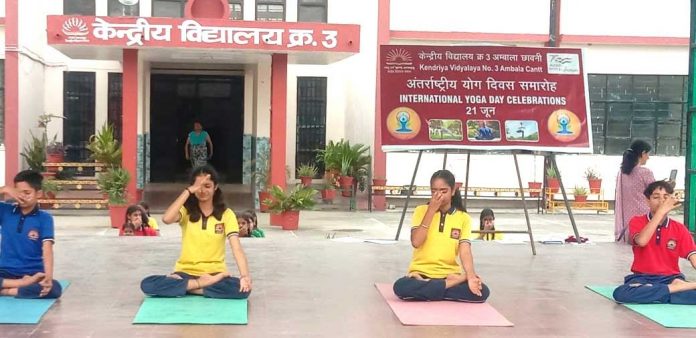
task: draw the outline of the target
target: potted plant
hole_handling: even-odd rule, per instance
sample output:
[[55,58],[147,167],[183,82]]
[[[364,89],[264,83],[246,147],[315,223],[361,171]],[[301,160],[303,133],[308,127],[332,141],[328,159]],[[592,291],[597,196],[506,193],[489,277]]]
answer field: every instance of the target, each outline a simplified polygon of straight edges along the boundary
[[43,194],[44,199],[55,199],[56,197],[57,192],[62,190],[62,187],[55,182],[54,180],[47,179],[43,180],[41,189]]
[[598,172],[594,169],[590,167],[586,169],[585,173],[585,177],[588,181],[590,190],[590,193],[595,194],[599,194],[601,190],[602,179]]
[[574,197],[576,202],[586,202],[587,200],[587,189],[583,187],[577,186],[576,186],[573,191]]
[[323,187],[322,185],[321,196],[323,201],[327,203],[332,203],[335,198],[336,194],[335,185],[335,179],[330,177],[327,175],[325,175],[324,182]]
[[344,157],[342,161],[340,172],[340,178],[339,180],[342,191],[342,196],[347,197],[352,197],[352,190],[354,178],[352,176],[352,163],[349,157]]
[[546,171],[546,176],[547,180],[548,188],[552,193],[556,193],[558,192],[560,187],[560,183],[558,179],[558,175],[554,168],[553,167],[549,167]]
[[127,193],[126,188],[130,180],[130,175],[128,171],[119,167],[109,169],[98,177],[98,188],[104,193],[108,194],[109,211],[111,220],[111,224],[113,228],[120,228],[125,222],[125,212],[127,208],[126,193]]
[[317,174],[318,170],[316,166],[312,164],[301,164],[297,170],[297,172],[303,186],[307,187],[311,186],[312,180]]
[[[48,125],[53,118],[59,118],[64,119],[64,117],[56,115],[44,113],[38,117],[38,127],[43,129],[42,136],[44,140],[45,144],[46,160],[47,163],[60,163],[64,162],[64,148],[62,142],[57,141],[57,134],[48,142]],[[48,168],[47,172],[57,172],[58,168],[53,166]]]
[[298,229],[299,219],[299,214],[300,210],[311,209],[315,204],[314,198],[317,191],[311,188],[300,185],[296,185],[292,190],[286,191],[278,186],[273,186],[270,192],[272,198],[266,199],[263,203],[268,205],[271,212],[280,215],[282,230],[294,230]]
[[534,181],[535,182],[528,182],[528,188],[531,190],[537,190],[535,191],[529,191],[530,197],[539,197],[542,185],[542,182],[538,182]]
[[34,134],[30,132],[31,138],[30,143],[25,145],[21,154],[21,155],[25,160],[30,169],[39,172],[43,172],[44,168],[43,164],[46,160],[46,142],[45,138],[37,138]]
[[[384,178],[379,177],[381,178],[373,178],[372,182],[373,186],[379,186],[381,187],[386,186],[386,185],[387,180]],[[373,190],[373,194],[376,195],[385,195],[385,191],[382,189],[378,189],[380,190]]]
[[97,134],[91,136],[89,140],[88,148],[92,153],[89,159],[105,164],[108,168],[117,167],[121,165],[122,150],[117,139],[115,138],[113,125],[109,124],[105,124]]
[[323,163],[325,170],[325,176],[328,175],[332,179],[339,175],[340,171],[342,158],[339,150],[340,150],[344,142],[343,140],[339,141],[340,142],[329,141],[326,145],[324,149],[319,149],[316,158],[317,163]]

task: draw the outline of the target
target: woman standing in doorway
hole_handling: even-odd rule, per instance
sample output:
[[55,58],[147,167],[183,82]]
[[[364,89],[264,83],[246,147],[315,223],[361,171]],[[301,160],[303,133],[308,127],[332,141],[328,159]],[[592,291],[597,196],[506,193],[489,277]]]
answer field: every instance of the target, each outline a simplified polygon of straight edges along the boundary
[[650,210],[643,194],[644,191],[649,184],[655,181],[652,171],[644,166],[649,158],[649,153],[652,148],[650,144],[642,140],[635,140],[628,149],[624,151],[621,165],[621,169],[618,175],[615,196],[615,238],[617,242],[631,243],[631,239],[628,238],[628,223],[633,216],[647,214]]
[[[198,121],[194,121],[194,130],[189,133],[187,139],[185,147],[185,153],[186,159],[191,161],[192,168],[194,168],[206,165],[208,160],[213,156],[213,144],[207,132],[203,130],[202,124]],[[208,154],[208,148],[209,146],[210,154]]]

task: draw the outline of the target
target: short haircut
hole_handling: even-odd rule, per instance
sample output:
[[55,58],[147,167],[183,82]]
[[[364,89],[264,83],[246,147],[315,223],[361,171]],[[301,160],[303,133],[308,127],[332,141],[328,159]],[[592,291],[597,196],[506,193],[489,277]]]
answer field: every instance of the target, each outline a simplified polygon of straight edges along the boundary
[[671,183],[667,181],[663,180],[659,180],[661,181],[656,181],[648,185],[646,189],[644,191],[644,196],[649,199],[652,194],[652,193],[661,188],[661,189],[665,190],[668,194],[672,194],[674,193],[674,189]]
[[42,189],[43,176],[39,172],[32,170],[25,170],[16,174],[13,180],[15,184],[21,182],[25,182],[30,185],[34,189],[38,191]]

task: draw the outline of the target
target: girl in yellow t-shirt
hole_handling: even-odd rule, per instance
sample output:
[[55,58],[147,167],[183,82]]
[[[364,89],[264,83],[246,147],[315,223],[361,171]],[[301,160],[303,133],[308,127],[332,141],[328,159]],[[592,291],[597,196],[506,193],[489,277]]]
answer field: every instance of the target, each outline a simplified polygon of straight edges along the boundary
[[[480,215],[480,224],[479,231],[495,231],[495,218],[494,213],[492,209],[487,208],[483,209]],[[478,239],[487,241],[494,240],[503,240],[503,233],[479,233]]]
[[[432,197],[429,204],[417,207],[413,216],[411,234],[411,243],[414,248],[412,260],[407,275],[396,281],[393,288],[396,295],[401,299],[427,301],[449,300],[469,302],[484,302],[491,292],[475,272],[470,242],[471,234],[471,220],[463,207],[459,190],[455,188],[455,179],[452,173],[446,170],[440,170],[433,174],[430,181]],[[461,266],[457,261],[457,257],[461,260]]]
[[[240,299],[247,298],[251,290],[251,278],[249,274],[247,260],[239,240],[239,228],[236,217],[232,211],[226,207],[221,190],[218,185],[218,175],[212,167],[206,165],[193,169],[190,184],[167,209],[162,219],[165,224],[179,223],[182,230],[182,242],[181,253],[172,274],[148,276],[141,283],[141,290],[148,295],[166,297],[180,297],[190,293],[212,298],[227,298]],[[240,273],[240,278],[231,277],[225,263],[225,242],[229,243]]]

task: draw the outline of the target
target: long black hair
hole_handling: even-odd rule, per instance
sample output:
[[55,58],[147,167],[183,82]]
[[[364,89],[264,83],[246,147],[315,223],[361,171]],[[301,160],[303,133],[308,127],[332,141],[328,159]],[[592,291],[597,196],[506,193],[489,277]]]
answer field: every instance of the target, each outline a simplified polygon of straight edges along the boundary
[[623,174],[629,175],[632,171],[638,164],[640,158],[643,154],[652,150],[652,146],[647,142],[643,140],[636,140],[631,143],[629,148],[624,151],[623,155],[623,159],[621,165],[621,170]]
[[466,212],[466,210],[463,205],[460,190],[456,186],[455,177],[450,171],[446,170],[437,170],[432,176],[430,180],[431,186],[435,179],[441,179],[456,192],[452,197],[451,202],[451,206],[461,211]]
[[[194,168],[191,174],[189,182],[192,186],[195,182],[197,177],[203,175],[210,175],[210,179],[216,187],[213,196],[213,212],[212,214],[216,219],[221,220],[223,214],[227,208],[225,203],[223,194],[218,185],[218,174],[212,166],[208,165],[205,165]],[[202,213],[199,205],[199,201],[195,194],[191,194],[183,205],[185,207],[189,216],[189,221],[196,222],[201,219]]]
[[135,204],[136,205],[131,205],[126,209],[125,218],[125,223],[123,229],[125,229],[125,225],[129,223],[130,223],[130,218],[129,220],[130,215],[137,211],[141,211],[142,228],[149,227],[149,219],[147,213],[143,207],[139,205]]
[[[481,211],[480,218],[480,229],[478,229],[482,231],[485,229],[484,226],[484,218],[489,217],[495,218],[493,210],[489,208],[486,208]],[[486,240],[492,239],[495,239],[495,233],[486,233],[480,236]],[[495,230],[495,226],[493,224],[493,227],[489,230]]]

